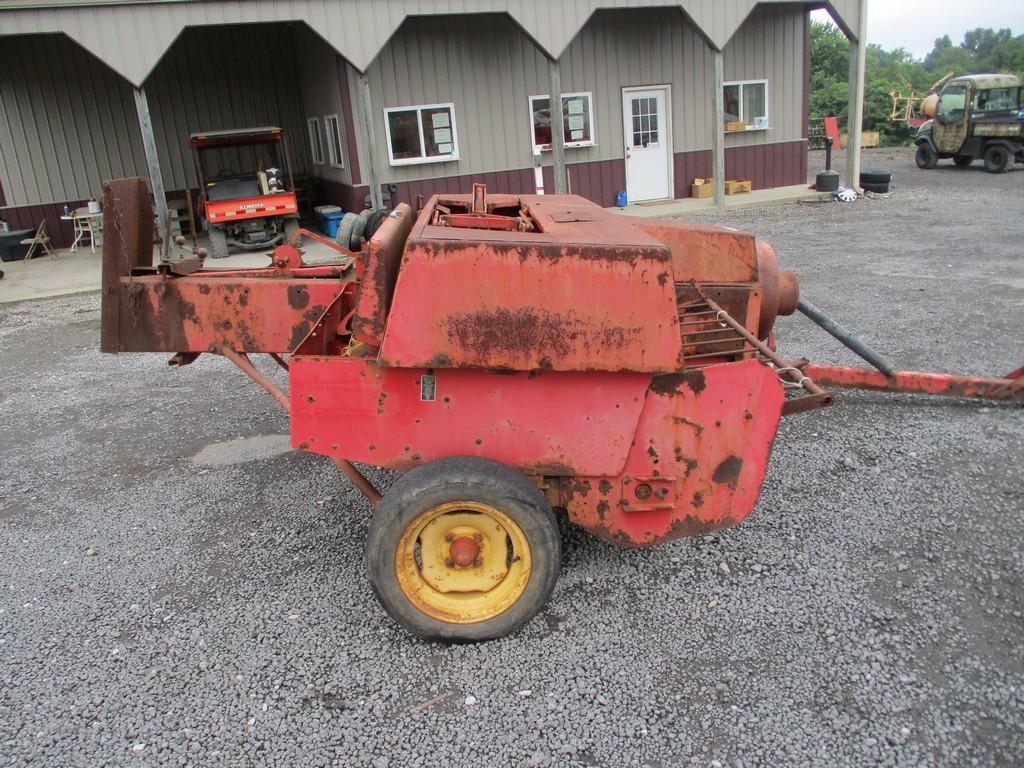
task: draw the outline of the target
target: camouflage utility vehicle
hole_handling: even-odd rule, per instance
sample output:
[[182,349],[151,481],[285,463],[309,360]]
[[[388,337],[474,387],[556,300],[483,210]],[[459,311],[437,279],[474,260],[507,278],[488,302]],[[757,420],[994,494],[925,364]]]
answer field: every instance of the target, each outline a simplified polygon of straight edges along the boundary
[[976,159],[983,159],[986,171],[994,174],[1009,171],[1014,162],[1024,162],[1024,110],[1021,79],[1012,75],[972,75],[949,80],[940,93],[929,96],[922,106],[921,112],[930,119],[920,127],[916,138],[917,148],[916,162],[920,169],[934,169],[940,159],[953,159],[957,167],[969,167]]

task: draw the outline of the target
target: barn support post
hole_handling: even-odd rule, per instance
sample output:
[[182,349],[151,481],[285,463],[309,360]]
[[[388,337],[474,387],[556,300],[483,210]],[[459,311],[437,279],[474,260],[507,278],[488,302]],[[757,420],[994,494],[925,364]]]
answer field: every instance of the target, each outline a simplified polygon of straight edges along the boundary
[[849,88],[847,158],[847,187],[860,190],[860,182],[862,147],[862,138],[866,76],[867,24],[868,0],[861,0],[860,15],[856,39],[850,39],[849,67]]
[[383,207],[381,184],[376,165],[377,154],[372,105],[369,82],[364,73],[359,75],[360,108],[367,138],[367,179],[371,201],[371,205],[375,210]]
[[549,102],[551,117],[553,171],[554,171],[554,194],[559,195],[567,194],[566,163],[564,141],[564,125],[562,103],[562,96],[559,63],[558,59],[550,59],[550,89]]
[[[167,205],[165,189],[160,168],[155,137],[146,94],[143,87],[134,87],[134,95],[143,146],[147,162],[150,182],[150,188],[154,199],[160,239],[166,237],[167,229]],[[160,258],[154,254],[154,259]]]
[[724,99],[724,55],[721,50],[713,49],[714,73],[713,103],[712,116],[714,123],[712,127],[714,200],[716,208],[720,211],[725,211],[726,206],[725,185],[725,122]]

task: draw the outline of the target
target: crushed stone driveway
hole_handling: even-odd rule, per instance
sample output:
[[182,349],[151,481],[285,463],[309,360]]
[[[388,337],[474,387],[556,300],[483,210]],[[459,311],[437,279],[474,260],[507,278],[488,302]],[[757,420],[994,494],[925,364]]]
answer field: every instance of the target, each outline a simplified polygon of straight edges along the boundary
[[[1024,521],[1024,408],[868,393],[843,394],[837,407],[784,421],[758,509],[736,530],[640,552],[620,551],[573,530],[566,534],[564,570],[549,606],[517,636],[474,646],[444,646],[412,640],[382,613],[363,575],[368,506],[325,460],[287,451],[287,422],[272,401],[219,358],[174,371],[157,355],[103,356],[98,351],[99,301],[96,295],[5,306],[0,313],[0,764],[4,766],[820,766],[1018,766],[1024,763],[1022,536]],[[994,177],[978,169],[917,171],[910,149],[868,152],[864,165],[896,172],[891,198],[739,211],[703,219],[753,231],[776,246],[785,265],[800,273],[805,295],[898,364],[910,368],[1001,375],[1024,364],[1024,169]],[[787,318],[777,328],[783,352],[826,362],[853,362],[838,345],[801,318]]]

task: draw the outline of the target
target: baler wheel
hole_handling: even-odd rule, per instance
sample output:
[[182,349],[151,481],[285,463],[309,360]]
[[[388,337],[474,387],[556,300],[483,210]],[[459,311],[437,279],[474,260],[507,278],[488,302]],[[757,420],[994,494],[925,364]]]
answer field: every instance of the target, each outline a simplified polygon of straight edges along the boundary
[[366,546],[368,576],[376,596],[389,615],[413,635],[444,641],[481,641],[508,635],[530,621],[545,605],[558,578],[561,554],[560,534],[554,514],[537,487],[518,472],[499,463],[475,457],[453,457],[432,462],[405,473],[385,495],[370,523]]

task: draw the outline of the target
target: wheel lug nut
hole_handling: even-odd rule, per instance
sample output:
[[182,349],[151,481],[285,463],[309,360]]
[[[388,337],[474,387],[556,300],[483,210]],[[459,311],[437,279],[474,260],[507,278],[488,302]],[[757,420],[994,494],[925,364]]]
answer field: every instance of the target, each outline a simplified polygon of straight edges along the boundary
[[473,565],[478,568],[482,566],[482,560],[478,558],[474,561]]
[[478,533],[474,533],[473,537],[474,541],[478,544],[482,542],[482,534]]
[[449,543],[453,542],[455,538],[453,534],[450,533],[445,536],[445,540],[448,544]]
[[445,561],[445,565],[449,568],[453,568],[454,566],[454,562],[452,558],[447,558]]

